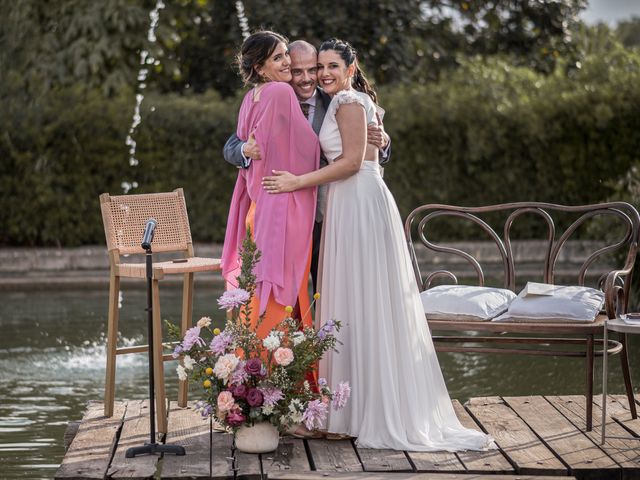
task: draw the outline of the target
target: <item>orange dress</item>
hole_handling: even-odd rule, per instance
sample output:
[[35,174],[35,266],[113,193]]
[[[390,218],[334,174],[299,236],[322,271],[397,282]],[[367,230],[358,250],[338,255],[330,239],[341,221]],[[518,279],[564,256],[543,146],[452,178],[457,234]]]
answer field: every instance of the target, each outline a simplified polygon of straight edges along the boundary
[[[258,326],[259,314],[259,297],[253,296],[251,304],[251,314],[250,319],[252,327],[257,333],[259,338],[265,338],[273,327],[277,325],[285,318],[290,315],[285,310],[286,305],[280,305],[274,298],[273,294],[270,294],[262,323]],[[310,302],[308,288],[308,280],[310,271],[311,253],[311,246],[309,252],[309,257],[297,297],[299,310],[303,317],[302,321],[304,326],[313,326],[312,316],[310,310]],[[246,226],[251,228],[252,235],[254,231],[254,220],[256,204],[252,202],[246,218]],[[295,307],[295,305],[290,306]]]

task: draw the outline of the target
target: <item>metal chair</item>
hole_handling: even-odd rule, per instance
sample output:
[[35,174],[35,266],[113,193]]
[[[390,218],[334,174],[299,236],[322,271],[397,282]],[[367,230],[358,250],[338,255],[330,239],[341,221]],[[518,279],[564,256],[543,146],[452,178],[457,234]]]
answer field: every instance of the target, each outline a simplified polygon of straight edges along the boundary
[[[100,201],[110,265],[110,276],[105,393],[104,415],[109,417],[113,415],[115,391],[116,355],[149,351],[147,345],[117,347],[119,311],[118,306],[121,277],[146,279],[145,263],[121,263],[121,255],[145,254],[140,244],[147,219],[154,218],[157,222],[153,244],[153,253],[180,252],[185,256],[181,259],[154,263],[152,283],[155,389],[158,430],[162,434],[167,432],[167,416],[163,361],[173,359],[172,355],[163,355],[161,315],[160,310],[159,283],[166,275],[183,274],[183,296],[181,330],[183,335],[192,323],[193,283],[195,272],[214,271],[220,270],[220,259],[194,257],[191,234],[183,191],[180,187],[172,192],[147,194],[111,196],[107,193],[100,195]],[[179,405],[185,407],[187,402],[187,381],[180,381],[178,399]]]

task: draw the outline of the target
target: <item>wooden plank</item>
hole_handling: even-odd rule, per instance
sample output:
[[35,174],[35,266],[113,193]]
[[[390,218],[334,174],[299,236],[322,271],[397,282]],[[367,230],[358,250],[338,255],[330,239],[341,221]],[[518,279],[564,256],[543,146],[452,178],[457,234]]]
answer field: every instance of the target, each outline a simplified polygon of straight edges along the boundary
[[356,450],[366,472],[370,472],[401,471],[399,472],[413,471],[413,467],[409,461],[404,451],[400,451],[388,449],[381,449],[359,448],[356,445]]
[[350,440],[310,439],[306,441],[313,464],[312,467],[319,471],[328,472],[361,472],[363,469],[362,465]]
[[[630,410],[629,409],[627,397],[624,395],[609,395],[607,398],[607,414],[637,437],[640,437],[640,418],[632,419]],[[602,395],[594,396],[594,403],[602,409]]]
[[[288,473],[276,473],[278,474],[269,475],[269,479],[280,480],[325,480],[329,479],[344,480],[455,480],[558,480],[557,476],[510,475],[489,475],[485,473],[475,474],[458,474],[418,473],[406,472],[408,473],[396,472],[392,473],[384,472],[319,472],[303,473],[299,474],[294,472]],[[562,480],[575,480],[575,477],[562,477]]]
[[[640,450],[637,440],[633,440],[631,434],[608,416],[606,429],[607,435],[606,443],[599,447],[623,468],[623,478],[638,478],[640,474]],[[585,424],[586,413],[585,409],[586,401],[584,396],[546,396],[547,400],[577,427],[582,429]],[[593,422],[593,430],[589,432],[583,432],[595,443],[600,445],[601,429],[601,409],[597,404],[593,406],[592,418]],[[609,436],[621,438],[610,438]]]
[[570,473],[582,479],[605,477],[612,480],[620,479],[622,473],[619,465],[596,445],[542,396],[529,396],[527,397],[504,397],[503,399],[516,413],[542,440],[570,469]]
[[151,478],[155,474],[159,459],[158,455],[143,455],[132,458],[125,458],[126,450],[132,447],[141,446],[150,441],[149,406],[148,400],[133,400],[128,402],[123,424],[116,451],[107,474],[114,479],[140,479]]
[[514,466],[518,474],[543,475],[567,475],[568,470],[540,440],[521,418],[498,397],[471,398],[466,405],[471,414],[494,439],[503,452]]
[[[498,448],[493,450],[483,451],[478,452],[474,451],[469,451],[457,452],[458,457],[469,473],[474,473],[491,472],[497,474],[508,474],[516,472],[514,468]],[[480,431],[482,430],[465,409],[463,405],[457,400],[453,400],[452,403],[457,416],[461,423],[464,427]]]
[[458,458],[455,453],[443,451],[431,452],[412,452],[408,451],[407,455],[415,470],[419,472],[439,472],[443,471],[450,472],[466,472],[465,468]]
[[[165,443],[173,445],[182,445],[185,450],[185,455],[181,456],[175,455],[164,455],[162,459],[162,478],[209,478],[209,418],[201,415],[195,411],[193,402],[189,402],[186,408],[180,408],[177,402],[172,401],[169,407],[169,415]],[[227,450],[221,449],[221,453],[229,456],[231,451],[228,445]],[[228,469],[227,462],[223,460],[221,464],[225,473]]]
[[303,440],[287,436],[281,438],[277,450],[272,454],[266,454],[262,455],[262,459],[264,471],[270,476],[272,473],[276,473],[280,471],[309,472],[311,469]]
[[55,475],[55,479],[103,479],[106,473],[115,448],[117,434],[121,427],[126,408],[126,402],[114,402],[114,415],[110,417],[104,417],[104,405],[100,402],[90,402],[77,433]]

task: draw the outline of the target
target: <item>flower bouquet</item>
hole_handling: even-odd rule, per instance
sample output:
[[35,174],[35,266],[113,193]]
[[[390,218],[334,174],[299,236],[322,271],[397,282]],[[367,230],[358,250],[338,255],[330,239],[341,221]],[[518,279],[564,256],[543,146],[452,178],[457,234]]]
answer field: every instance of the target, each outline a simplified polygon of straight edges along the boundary
[[[321,429],[330,408],[338,409],[344,407],[350,395],[349,383],[342,382],[333,391],[324,379],[312,380],[314,367],[325,352],[336,347],[337,340],[332,333],[340,329],[340,321],[329,321],[318,330],[302,326],[302,321],[291,316],[293,307],[284,308],[288,315],[263,338],[259,338],[250,324],[251,303],[256,287],[253,269],[261,256],[248,232],[241,251],[241,271],[238,281],[239,288],[227,291],[217,300],[220,307],[230,312],[224,331],[212,327],[209,317],[203,318],[181,338],[177,327],[169,323],[170,335],[180,340],[172,355],[176,358],[182,356],[182,364],[176,368],[180,379],[196,382],[201,388],[204,399],[197,404],[202,416],[213,416],[217,422],[233,430],[236,435],[236,446],[241,450],[255,452],[273,451],[277,446],[279,431],[285,431],[303,423],[308,430]],[[265,446],[241,445],[240,439],[247,438],[251,444],[262,431],[270,431],[271,443]],[[247,434],[249,427],[258,427],[257,431]],[[316,294],[313,302],[320,297]]]

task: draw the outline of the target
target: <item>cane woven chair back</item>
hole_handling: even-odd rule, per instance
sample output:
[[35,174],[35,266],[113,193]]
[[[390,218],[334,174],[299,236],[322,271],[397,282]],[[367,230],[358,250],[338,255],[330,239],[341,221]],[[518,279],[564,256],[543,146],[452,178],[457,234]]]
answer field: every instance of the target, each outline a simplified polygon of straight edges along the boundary
[[100,196],[102,214],[108,250],[112,253],[115,249],[120,254],[144,254],[141,244],[142,238],[147,221],[152,217],[158,222],[154,233],[153,246],[154,252],[187,251],[192,247],[192,241],[183,189],[179,188],[172,192],[144,194],[112,196],[106,193]]

